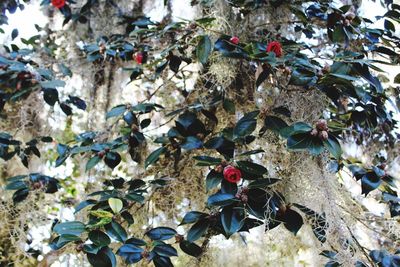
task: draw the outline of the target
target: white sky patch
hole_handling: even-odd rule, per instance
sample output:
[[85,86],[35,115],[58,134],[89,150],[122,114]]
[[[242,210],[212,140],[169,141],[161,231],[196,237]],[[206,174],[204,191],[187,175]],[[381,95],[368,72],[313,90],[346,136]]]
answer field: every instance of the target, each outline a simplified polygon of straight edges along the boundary
[[48,21],[47,16],[42,12],[39,1],[34,1],[30,4],[27,4],[22,11],[18,9],[14,14],[10,14],[7,12],[8,21],[8,25],[2,25],[1,27],[5,32],[4,34],[0,34],[0,41],[5,44],[10,43],[11,41],[11,33],[13,29],[17,28],[19,32],[18,37],[14,41],[15,44],[19,46],[24,46],[21,41],[20,37],[28,39],[38,33],[34,25],[35,24],[41,27],[44,27]]

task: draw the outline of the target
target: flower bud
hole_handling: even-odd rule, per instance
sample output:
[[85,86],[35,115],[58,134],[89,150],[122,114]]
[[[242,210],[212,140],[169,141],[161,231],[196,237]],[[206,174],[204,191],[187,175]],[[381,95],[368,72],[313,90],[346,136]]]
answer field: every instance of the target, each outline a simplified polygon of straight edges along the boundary
[[321,131],[320,133],[319,131],[318,137],[322,140],[324,141],[328,139],[328,132],[326,131]]
[[181,234],[177,234],[176,233],[175,238],[176,243],[180,243],[184,240],[184,236],[180,235]]
[[135,59],[137,63],[138,64],[142,64],[143,62],[144,57],[143,53],[139,52],[135,55]]
[[318,130],[317,129],[313,129],[310,134],[313,136],[317,136],[318,134]]
[[41,188],[42,186],[43,185],[39,182],[35,182],[34,184],[33,182],[33,189],[37,190]]
[[323,119],[321,119],[317,121],[316,124],[316,129],[319,131],[328,131],[327,121]]
[[214,170],[218,173],[222,173],[224,168],[221,164],[216,166],[215,166]]
[[230,38],[230,42],[236,45],[239,44],[239,38],[236,36],[234,36]]
[[351,21],[352,20],[356,17],[355,13],[354,13],[350,11],[349,11],[345,13],[344,16],[346,19]]

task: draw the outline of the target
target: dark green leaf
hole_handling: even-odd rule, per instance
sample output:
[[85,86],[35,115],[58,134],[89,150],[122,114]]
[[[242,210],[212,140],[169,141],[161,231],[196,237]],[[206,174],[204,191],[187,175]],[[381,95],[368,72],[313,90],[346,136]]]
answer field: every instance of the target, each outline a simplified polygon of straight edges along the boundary
[[231,194],[223,193],[217,193],[208,197],[207,204],[210,206],[225,206],[230,204],[236,201],[235,196]]
[[225,98],[223,102],[223,106],[224,110],[228,112],[230,114],[235,114],[235,104],[232,100]]
[[143,251],[143,249],[132,244],[125,244],[118,249],[117,254],[118,255],[125,259],[125,262],[128,264],[132,264],[138,262],[142,259],[142,255],[141,254]]
[[235,162],[237,163],[239,169],[242,170],[247,173],[256,175],[257,176],[263,176],[263,175],[268,173],[268,170],[264,167],[258,164],[248,161],[239,161]]
[[362,194],[365,194],[365,197],[370,191],[374,190],[379,187],[382,182],[381,178],[374,172],[367,172],[366,174],[362,176],[361,181],[362,190]]
[[206,64],[207,61],[210,54],[212,50],[212,46],[211,41],[208,35],[202,35],[204,36],[200,36],[199,42],[196,49],[196,56],[200,63],[205,64]]
[[121,161],[121,157],[118,153],[114,152],[107,152],[106,155],[104,159],[104,161],[109,168],[114,169]]
[[54,226],[53,231],[61,235],[73,235],[78,236],[85,231],[85,226],[82,222],[76,221],[72,221],[68,222],[60,223]]
[[211,170],[208,174],[206,178],[206,191],[208,191],[216,187],[220,184],[223,179],[223,174],[215,171],[216,170]]
[[193,242],[197,240],[202,237],[204,233],[208,230],[209,226],[209,221],[204,219],[202,220],[200,220],[193,225],[189,230],[187,234],[187,241],[189,242]]
[[108,111],[106,115],[106,119],[108,119],[112,117],[116,117],[121,115],[125,112],[127,108],[126,105],[119,105],[115,107],[113,107],[109,112]]
[[91,241],[96,245],[100,247],[109,245],[111,241],[107,234],[99,230],[94,230],[90,232],[89,232],[88,236]]
[[114,254],[109,247],[104,247],[95,254],[88,253],[87,256],[89,263],[94,267],[116,267],[116,259]]
[[100,157],[96,155],[97,156],[92,157],[87,163],[85,169],[87,171],[89,171],[91,169],[100,162],[101,158]]
[[324,141],[323,140],[324,145],[335,158],[339,160],[340,159],[342,154],[342,150],[340,144],[337,139],[333,135],[329,135],[329,136],[328,140]]
[[94,205],[98,202],[97,201],[92,199],[88,199],[88,200],[83,201],[78,204],[75,208],[75,212],[73,213],[76,213],[88,206],[93,205]]
[[16,37],[17,37],[19,33],[18,34],[18,29],[13,29],[11,35],[13,41]]
[[272,116],[267,116],[264,121],[265,125],[264,126],[265,128],[273,131],[277,133],[281,133],[279,132],[286,127],[288,127],[287,123],[278,117]]
[[150,165],[156,162],[159,158],[161,154],[165,153],[166,149],[165,147],[160,147],[154,151],[146,158],[145,163],[145,168],[146,168]]
[[159,244],[161,245],[157,245],[153,248],[153,252],[154,252],[160,256],[169,257],[174,256],[178,256],[176,249],[171,246],[172,245],[166,244]]
[[193,223],[197,222],[199,219],[203,218],[208,215],[207,214],[202,212],[193,211],[189,211],[191,212],[186,213],[180,224],[181,225]]
[[114,221],[112,221],[112,222],[104,226],[105,230],[108,235],[109,236],[115,240],[120,242],[124,242],[127,238],[127,234],[124,228],[118,223]]
[[299,150],[308,149],[312,144],[313,140],[313,136],[312,136],[308,133],[298,133],[300,134],[296,134],[289,137],[287,141],[287,145],[288,149]]
[[191,256],[195,257],[199,257],[202,253],[203,251],[201,247],[194,243],[190,242],[186,240],[182,240],[184,241],[180,242],[180,247],[182,251]]
[[58,240],[57,242],[57,246],[60,247],[61,247],[70,242],[76,241],[80,241],[82,239],[79,237],[74,235],[70,235],[66,234],[64,235],[60,235]]
[[396,75],[394,79],[394,83],[400,84],[400,73]]
[[45,102],[51,106],[54,106],[57,101],[59,101],[58,92],[56,89],[50,88],[46,88],[44,89],[43,90],[44,98]]
[[290,231],[296,235],[297,233],[300,229],[303,224],[303,219],[301,215],[295,211],[291,209],[287,209],[283,217],[284,226]]
[[211,166],[215,165],[220,164],[222,160],[221,159],[207,156],[196,156],[192,158],[199,162],[197,164],[197,165],[202,166]]
[[245,216],[244,211],[244,209],[240,207],[228,206],[223,208],[221,212],[221,222],[223,226],[225,233],[226,236],[229,237],[241,229],[244,223]]
[[309,132],[313,129],[309,124],[302,122],[297,122],[290,126],[284,128],[279,132],[282,137],[287,138],[292,135],[300,133],[305,133]]
[[267,178],[263,179],[259,179],[252,182],[248,185],[248,188],[265,188],[270,186],[280,181],[280,179],[270,178]]
[[147,232],[146,233],[146,234],[150,239],[160,241],[167,240],[175,236],[177,233],[174,229],[167,227],[158,227],[152,229]]

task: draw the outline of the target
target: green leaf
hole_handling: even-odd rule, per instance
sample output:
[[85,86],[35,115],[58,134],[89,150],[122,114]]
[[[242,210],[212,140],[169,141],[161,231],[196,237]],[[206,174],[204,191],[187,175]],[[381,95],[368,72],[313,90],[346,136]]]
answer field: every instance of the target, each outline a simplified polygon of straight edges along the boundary
[[394,79],[394,83],[400,84],[400,73],[396,75]]
[[181,250],[187,254],[194,257],[199,257],[202,253],[203,251],[201,247],[194,243],[190,242],[186,240],[183,240],[179,245]]
[[153,248],[153,252],[154,252],[160,256],[169,257],[174,256],[178,256],[176,249],[171,246],[172,245],[166,244],[160,244],[162,245],[157,245]]
[[16,180],[11,182],[6,185],[5,190],[17,190],[25,188],[28,188],[26,182],[22,180]]
[[300,134],[296,134],[289,137],[287,141],[287,145],[288,149],[299,150],[308,149],[310,146],[312,142],[312,136],[308,133],[298,133]]
[[117,263],[115,255],[109,247],[105,247],[100,250],[99,250],[97,254],[87,253],[87,257],[90,264],[94,267],[116,267]]
[[100,247],[107,246],[109,245],[111,241],[108,235],[103,232],[99,230],[94,230],[90,232],[89,232],[88,236],[89,238],[95,245]]
[[202,147],[203,146],[203,142],[199,139],[197,137],[191,136],[187,136],[189,137],[186,137],[185,141],[181,146],[182,149],[189,150],[197,149]]
[[188,242],[193,242],[199,239],[208,229],[210,224],[208,220],[202,219],[204,220],[200,220],[193,225],[189,230],[187,234],[187,238],[186,238]]
[[309,152],[314,155],[318,155],[323,152],[324,148],[323,143],[319,138],[311,136],[311,140],[309,145],[308,148]]
[[244,209],[240,207],[227,206],[222,210],[221,215],[221,222],[223,226],[226,236],[229,237],[241,229],[244,223],[245,219]]
[[233,101],[229,99],[225,98],[223,102],[223,109],[229,113],[230,114],[235,114],[235,105],[234,101]]
[[116,117],[121,115],[127,110],[127,106],[125,105],[119,105],[115,107],[113,107],[108,113],[107,111],[106,118],[107,119],[108,119],[112,117]]
[[139,247],[138,248],[135,244],[127,243],[126,244],[120,247],[117,252],[118,255],[125,259],[126,264],[130,264],[138,262],[142,259],[141,253],[143,252],[143,249]]
[[49,89],[54,89],[58,87],[63,87],[65,86],[65,82],[61,80],[54,80],[50,81],[41,81],[40,84],[42,87],[42,88]]
[[263,179],[259,179],[252,182],[248,185],[248,187],[249,189],[254,188],[265,188],[270,186],[280,181],[280,179],[272,178],[267,178]]
[[144,196],[143,196],[139,194],[134,192],[130,192],[130,193],[125,195],[126,198],[132,201],[134,201],[142,204],[143,203],[145,199]]
[[252,150],[244,152],[238,155],[239,156],[247,156],[256,154],[265,152],[264,150],[260,149],[255,149],[257,150]]
[[257,110],[252,112],[247,113],[239,120],[234,128],[233,133],[234,138],[237,138],[244,137],[250,134],[255,130],[257,122],[255,118],[256,118],[259,113],[259,111]]
[[247,173],[253,174],[259,176],[263,176],[263,175],[268,173],[268,170],[264,167],[258,164],[248,161],[239,161],[235,162],[237,163],[239,169],[242,170]]
[[324,145],[329,151],[336,159],[340,159],[342,154],[342,150],[340,144],[337,139],[333,135],[329,134],[328,140],[324,140],[323,143]]
[[147,232],[146,233],[146,234],[150,239],[160,241],[167,240],[175,236],[177,233],[174,229],[167,227],[158,227],[152,229]]
[[196,156],[192,158],[199,162],[196,164],[199,166],[211,166],[215,165],[220,164],[222,160],[219,158],[212,157],[206,156]]
[[109,198],[108,201],[108,203],[111,209],[114,213],[114,214],[118,214],[121,210],[123,206],[123,204],[121,200],[116,198]]
[[156,162],[159,158],[161,154],[165,153],[166,149],[165,147],[160,147],[154,151],[146,158],[145,163],[145,168],[146,168],[150,165]]
[[114,169],[121,161],[121,156],[116,152],[112,152],[112,151],[107,153],[104,159],[104,161],[109,168]]
[[303,219],[301,215],[295,211],[290,209],[287,209],[283,217],[284,226],[290,231],[294,234],[296,235],[297,233],[300,229],[303,224]]
[[105,229],[107,234],[112,238],[120,242],[125,242],[125,241],[127,238],[127,234],[124,228],[118,223],[114,221],[112,221],[112,222],[104,226]]
[[63,234],[65,235],[60,235],[58,240],[57,241],[56,245],[59,247],[61,247],[70,242],[75,241],[79,241],[82,239],[78,236],[67,234]]
[[362,194],[366,194],[364,195],[367,196],[369,192],[379,187],[382,182],[382,180],[376,173],[372,171],[373,172],[368,172],[364,175],[362,176],[361,180]]
[[211,41],[208,35],[202,35],[204,36],[200,36],[200,39],[196,49],[196,54],[197,58],[202,64],[206,64],[207,61],[210,54],[212,50],[212,46]]
[[85,231],[85,224],[81,223],[83,222],[75,221],[69,221],[71,222],[66,222],[54,225],[53,231],[61,235],[73,235],[78,236]]
[[85,169],[87,171],[89,171],[91,169],[100,162],[101,158],[100,157],[96,155],[97,156],[92,157],[87,163]]
[[54,106],[57,101],[59,101],[58,91],[56,89],[52,88],[44,88],[43,91],[43,97],[46,103],[50,105],[50,106]]
[[92,199],[88,199],[88,200],[83,201],[78,204],[75,208],[75,212],[73,213],[76,213],[83,209],[84,208],[88,206],[93,205],[97,203],[97,201]]
[[208,215],[206,213],[195,211],[191,211],[187,213],[186,213],[180,224],[181,225],[187,224],[194,223]]
[[225,193],[220,193],[220,192],[210,196],[209,197],[206,203],[210,206],[225,206],[237,201],[237,200],[234,195]]
[[12,40],[12,41],[17,37],[19,33],[18,34],[18,29],[13,29],[11,34]]
[[65,64],[61,63],[57,65],[59,66],[59,67],[64,76],[67,76],[72,77],[72,75],[73,75],[71,71]]
[[206,178],[206,191],[208,191],[216,187],[220,184],[223,179],[223,174],[221,173],[216,172],[215,170],[211,170],[208,174]]
[[288,127],[287,123],[278,117],[274,116],[267,116],[264,121],[264,125],[265,129],[268,129],[274,131],[272,132],[280,133],[280,132],[283,128]]
[[302,122],[297,122],[290,126],[281,129],[279,133],[282,137],[287,138],[292,135],[300,133],[305,133],[310,132],[313,128],[309,124]]

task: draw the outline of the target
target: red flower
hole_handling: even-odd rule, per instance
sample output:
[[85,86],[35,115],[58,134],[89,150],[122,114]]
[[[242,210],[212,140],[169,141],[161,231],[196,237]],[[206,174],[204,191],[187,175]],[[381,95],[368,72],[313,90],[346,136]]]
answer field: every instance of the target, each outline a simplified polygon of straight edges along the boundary
[[239,44],[239,38],[236,36],[234,36],[230,38],[230,42],[236,45]]
[[60,9],[61,8],[65,6],[65,0],[51,0],[52,5],[55,7]]
[[138,64],[142,64],[144,56],[143,57],[143,53],[140,52],[135,55],[135,59]]
[[272,41],[274,42],[270,42],[267,47],[267,52],[274,52],[276,56],[277,57],[281,57],[282,55],[282,47],[280,43],[276,41]]
[[237,183],[240,181],[241,177],[241,171],[238,169],[230,165],[229,165],[225,167],[223,173],[224,179],[231,183]]

